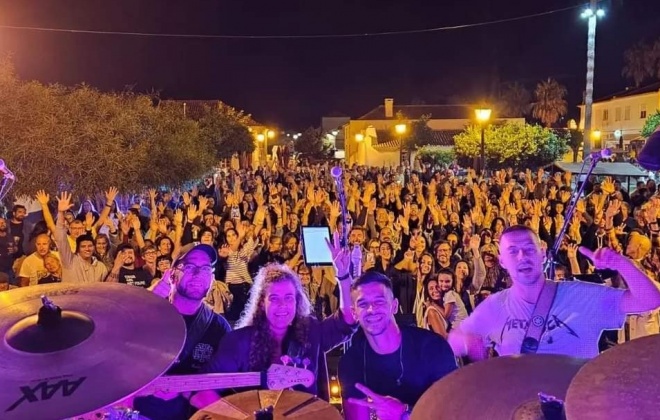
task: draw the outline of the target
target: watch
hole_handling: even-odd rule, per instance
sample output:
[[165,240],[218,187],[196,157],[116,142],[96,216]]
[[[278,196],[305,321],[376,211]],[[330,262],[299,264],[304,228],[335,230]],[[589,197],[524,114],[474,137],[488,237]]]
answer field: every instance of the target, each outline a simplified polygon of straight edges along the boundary
[[351,276],[350,271],[343,276],[338,276],[336,277],[340,282],[346,280],[350,278]]

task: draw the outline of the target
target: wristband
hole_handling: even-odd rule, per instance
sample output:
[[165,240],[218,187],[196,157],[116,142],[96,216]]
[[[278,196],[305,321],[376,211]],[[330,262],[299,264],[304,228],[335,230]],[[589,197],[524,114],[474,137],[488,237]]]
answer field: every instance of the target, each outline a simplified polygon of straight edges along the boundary
[[336,277],[340,282],[346,280],[351,277],[350,273],[351,272],[347,273],[343,276],[339,277],[341,276],[336,276]]

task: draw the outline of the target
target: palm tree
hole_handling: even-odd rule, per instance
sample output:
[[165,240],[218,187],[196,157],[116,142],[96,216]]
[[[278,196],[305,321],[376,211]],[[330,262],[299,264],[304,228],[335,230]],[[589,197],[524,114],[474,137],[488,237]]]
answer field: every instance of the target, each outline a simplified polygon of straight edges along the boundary
[[653,45],[640,41],[629,49],[625,51],[624,55],[625,65],[622,71],[622,75],[626,78],[632,80],[636,87],[639,87],[642,83],[648,79],[654,79],[657,75],[657,70],[658,56],[660,53],[660,40]]
[[532,107],[533,113],[533,117],[538,119],[548,128],[558,121],[561,116],[566,115],[567,111],[567,101],[564,99],[567,93],[566,87],[560,84],[554,79],[548,78],[548,80],[538,84],[535,91],[536,102],[534,102]]
[[500,95],[498,108],[501,115],[504,115],[508,117],[522,117],[526,115],[530,112],[532,99],[531,92],[520,83],[516,81],[516,82],[506,84]]

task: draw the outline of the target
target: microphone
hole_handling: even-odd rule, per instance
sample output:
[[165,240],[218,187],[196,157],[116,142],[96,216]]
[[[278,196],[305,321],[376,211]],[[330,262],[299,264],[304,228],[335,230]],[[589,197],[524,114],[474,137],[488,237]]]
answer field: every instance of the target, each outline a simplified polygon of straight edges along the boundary
[[15,179],[14,174],[6,167],[5,163],[1,158],[0,160],[0,173],[3,177],[8,179],[13,180]]
[[343,171],[341,167],[339,166],[334,166],[331,170],[330,172],[332,177],[335,179],[337,179],[341,177],[343,173]]
[[646,142],[639,154],[637,160],[640,166],[645,169],[651,171],[656,171],[660,170],[660,126],[646,141]]
[[606,148],[598,151],[593,152],[588,155],[589,158],[598,160],[603,159],[608,159],[612,156],[612,152],[610,148]]

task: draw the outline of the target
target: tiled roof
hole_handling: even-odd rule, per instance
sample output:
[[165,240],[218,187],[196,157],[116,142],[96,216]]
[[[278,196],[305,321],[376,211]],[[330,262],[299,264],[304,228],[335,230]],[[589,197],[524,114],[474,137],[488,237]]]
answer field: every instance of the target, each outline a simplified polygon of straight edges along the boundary
[[397,112],[401,112],[407,119],[418,119],[425,115],[431,115],[431,119],[473,119],[475,106],[473,105],[463,104],[461,105],[394,105],[393,110],[393,117],[389,118],[385,118],[385,105],[380,105],[358,119],[359,120],[391,120],[396,119]]
[[601,102],[610,100],[620,98],[637,95],[648,93],[657,92],[660,90],[660,81],[655,83],[651,84],[637,88],[627,88],[626,90],[622,91],[594,100],[594,102]]
[[[377,150],[385,151],[388,150],[398,150],[399,146],[399,138],[389,130],[377,130],[377,140],[373,147]],[[454,136],[462,132],[462,130],[433,130],[433,140],[427,145],[436,146],[454,147]]]

